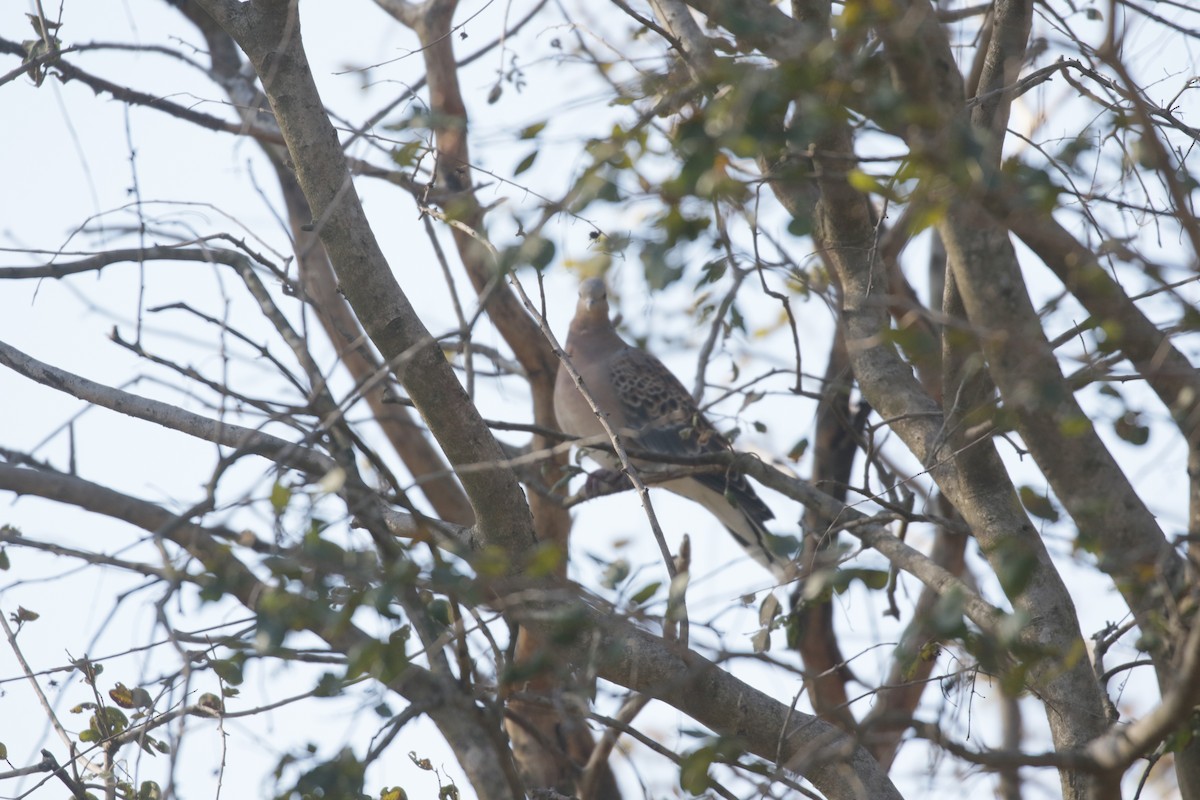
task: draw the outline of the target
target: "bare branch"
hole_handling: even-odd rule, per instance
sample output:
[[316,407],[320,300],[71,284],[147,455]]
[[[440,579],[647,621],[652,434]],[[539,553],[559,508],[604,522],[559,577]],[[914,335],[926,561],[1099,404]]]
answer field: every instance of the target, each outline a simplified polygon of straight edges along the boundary
[[204,417],[173,406],[100,384],[36,360],[0,341],[0,363],[27,378],[95,405],[148,421],[208,441],[267,458],[284,466],[296,468],[316,477],[321,477],[337,466],[335,461],[303,444],[294,443],[259,431]]

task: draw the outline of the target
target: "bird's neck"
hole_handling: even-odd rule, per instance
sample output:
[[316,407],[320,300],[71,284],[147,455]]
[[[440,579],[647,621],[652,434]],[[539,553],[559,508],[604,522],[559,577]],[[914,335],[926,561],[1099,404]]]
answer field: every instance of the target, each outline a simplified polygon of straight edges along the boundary
[[567,351],[569,355],[599,355],[611,352],[615,349],[623,348],[627,345],[606,320],[577,320],[570,326],[567,343]]

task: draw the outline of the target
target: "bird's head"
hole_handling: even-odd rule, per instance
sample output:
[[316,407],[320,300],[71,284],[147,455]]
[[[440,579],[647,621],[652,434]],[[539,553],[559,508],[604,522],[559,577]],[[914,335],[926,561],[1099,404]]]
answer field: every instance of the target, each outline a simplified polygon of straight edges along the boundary
[[580,284],[578,305],[576,311],[576,320],[583,321],[590,325],[607,325],[609,321],[609,307],[605,282],[600,278],[590,278],[585,280]]

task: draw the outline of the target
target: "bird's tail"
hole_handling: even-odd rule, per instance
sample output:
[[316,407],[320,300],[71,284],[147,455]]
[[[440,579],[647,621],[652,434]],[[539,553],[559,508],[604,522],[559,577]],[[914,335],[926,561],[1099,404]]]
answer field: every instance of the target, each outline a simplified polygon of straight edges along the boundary
[[787,578],[792,560],[784,539],[771,533],[765,524],[774,517],[773,512],[758,496],[744,476],[734,474],[724,475],[705,474],[663,483],[662,487],[701,504],[720,521],[749,555],[779,578]]

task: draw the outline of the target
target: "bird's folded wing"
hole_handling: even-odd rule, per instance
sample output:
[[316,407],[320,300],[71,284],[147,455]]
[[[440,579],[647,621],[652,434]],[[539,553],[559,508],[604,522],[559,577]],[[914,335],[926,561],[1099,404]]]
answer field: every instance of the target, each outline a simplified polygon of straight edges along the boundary
[[[615,395],[621,404],[623,426],[632,432],[631,444],[643,450],[673,457],[690,458],[717,453],[733,453],[733,447],[707,420],[681,382],[654,356],[637,348],[627,347],[610,359],[609,374]],[[663,487],[699,502],[711,511],[760,562],[772,566],[778,559],[770,545],[770,535],[764,524],[775,515],[758,496],[743,475],[730,467],[720,472],[699,473],[687,479],[667,482]]]

